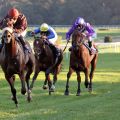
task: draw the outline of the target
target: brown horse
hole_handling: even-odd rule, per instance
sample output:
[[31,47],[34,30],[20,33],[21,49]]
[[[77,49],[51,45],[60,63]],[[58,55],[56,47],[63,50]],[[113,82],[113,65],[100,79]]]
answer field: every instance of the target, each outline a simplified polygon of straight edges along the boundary
[[[78,85],[77,94],[75,95],[79,96],[81,91],[80,87],[81,79],[80,72],[83,71],[85,75],[85,83],[86,89],[87,87],[90,93],[92,90],[92,84],[93,74],[95,70],[98,56],[98,55],[97,51],[96,54],[92,55],[90,55],[90,53],[88,49],[88,47],[87,49],[84,43],[84,37],[82,33],[80,32],[78,31],[80,30],[76,30],[73,32],[72,39],[72,44],[73,48],[70,54],[70,59],[69,72],[67,74],[67,79],[66,86],[65,95],[69,95],[69,80],[73,71],[75,71],[77,75],[77,79]],[[91,70],[89,75],[89,70],[91,64]],[[90,77],[90,82],[89,80]]]
[[[31,88],[32,90],[34,82],[36,79],[40,71],[44,71],[45,73],[45,79],[43,87],[43,89],[47,89],[47,84],[48,82],[49,90],[49,94],[50,96],[51,92],[54,92],[55,84],[57,80],[57,75],[60,71],[61,66],[61,62],[63,58],[63,55],[61,50],[61,55],[60,55],[57,63],[55,65],[54,61],[55,62],[54,56],[55,57],[50,47],[46,44],[45,45],[45,41],[43,37],[42,36],[40,37],[35,38],[33,45],[34,46],[35,58],[35,71],[32,81],[30,89]],[[54,74],[53,75],[53,83],[50,79],[50,73]]]
[[[18,74],[20,78],[21,82],[21,93],[24,94],[26,93],[26,85],[27,83],[27,100],[30,102],[31,99],[29,81],[31,73],[33,72],[35,59],[31,49],[31,53],[27,53],[29,54],[25,55],[22,47],[18,42],[14,36],[14,33],[10,32],[13,31],[9,28],[5,28],[3,33],[2,38],[4,42],[4,45],[2,49],[0,54],[4,55],[1,61],[1,66],[3,71],[5,75],[5,77],[9,84],[11,88],[12,95],[12,99],[15,103],[17,107],[18,103],[18,101],[16,95],[16,90],[14,86],[15,77],[13,76],[16,74]],[[29,45],[28,42],[27,44]],[[25,83],[26,80],[26,84]]]

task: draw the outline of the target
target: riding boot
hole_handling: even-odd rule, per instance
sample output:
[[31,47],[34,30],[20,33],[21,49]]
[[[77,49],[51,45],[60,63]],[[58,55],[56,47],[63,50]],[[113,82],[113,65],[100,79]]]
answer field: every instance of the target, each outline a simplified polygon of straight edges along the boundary
[[89,46],[91,49],[92,45],[92,41],[88,41]]
[[25,53],[29,53],[28,52],[30,53],[30,49],[29,48],[25,42],[22,36],[21,36],[19,37],[18,37],[23,47]]
[[93,45],[92,41],[89,41],[88,44],[89,44],[90,52],[91,55],[95,53],[96,51],[96,50],[93,46]]
[[49,44],[49,45],[52,50],[54,54],[55,52],[55,65],[58,61],[58,57],[60,56],[60,49],[59,49],[54,45],[50,43]]

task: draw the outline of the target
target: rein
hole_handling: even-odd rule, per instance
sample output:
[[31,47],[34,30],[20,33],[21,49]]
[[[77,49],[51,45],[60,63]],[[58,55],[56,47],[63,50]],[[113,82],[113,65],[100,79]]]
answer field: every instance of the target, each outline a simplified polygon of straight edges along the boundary
[[63,54],[66,49],[69,42],[68,40],[62,52],[63,52]]

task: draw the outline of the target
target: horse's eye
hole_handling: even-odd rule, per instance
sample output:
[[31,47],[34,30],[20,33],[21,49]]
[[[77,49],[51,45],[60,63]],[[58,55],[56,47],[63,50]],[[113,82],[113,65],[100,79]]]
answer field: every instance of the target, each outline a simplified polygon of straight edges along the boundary
[[3,38],[6,38],[6,36],[3,36]]
[[8,39],[9,38],[12,36],[8,35]]

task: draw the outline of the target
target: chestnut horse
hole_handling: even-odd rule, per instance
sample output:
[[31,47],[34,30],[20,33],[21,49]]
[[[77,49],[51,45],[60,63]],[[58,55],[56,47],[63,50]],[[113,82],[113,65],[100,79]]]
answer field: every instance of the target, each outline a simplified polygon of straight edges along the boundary
[[[96,53],[92,55],[91,56],[89,51],[88,49],[85,45],[84,41],[84,37],[82,33],[78,30],[75,30],[72,35],[72,44],[73,48],[70,54],[70,59],[69,72],[67,74],[67,79],[66,86],[65,95],[69,95],[69,80],[73,71],[75,71],[77,75],[77,79],[78,85],[77,94],[75,95],[79,96],[81,91],[80,87],[81,81],[81,79],[80,72],[83,71],[85,75],[85,83],[86,89],[87,87],[90,93],[92,90],[92,82],[93,76],[96,66],[98,55],[97,51]],[[89,71],[90,66],[91,64],[91,70],[89,74]],[[90,82],[89,80],[90,77]]]
[[[49,90],[49,94],[50,96],[51,92],[54,92],[55,84],[57,80],[57,75],[60,71],[61,67],[61,62],[63,58],[62,50],[61,53],[58,59],[58,61],[55,65],[55,60],[54,56],[55,57],[50,47],[48,46],[50,45],[45,44],[45,41],[43,37],[41,36],[42,37],[37,37],[33,36],[36,37],[33,39],[35,39],[33,44],[34,48],[35,58],[35,71],[32,81],[30,89],[31,88],[32,90],[34,82],[36,79],[40,71],[46,72],[45,73],[45,79],[43,87],[43,89],[47,89],[47,84],[48,82]],[[50,79],[50,73],[54,74],[53,75],[53,83]]]
[[[14,36],[14,33],[13,33],[11,28],[9,28],[7,27],[2,30],[4,31],[2,37],[2,38],[4,42],[4,45],[2,49],[0,54],[4,55],[1,61],[1,66],[3,71],[5,75],[5,77],[9,84],[11,88],[12,95],[12,99],[16,105],[17,108],[18,104],[18,101],[16,95],[16,90],[14,86],[15,77],[15,74],[18,74],[20,78],[21,82],[21,93],[24,94],[26,93],[26,85],[27,83],[27,100],[30,102],[31,99],[29,81],[31,73],[33,72],[35,59],[32,50],[30,51],[32,52],[25,55],[25,54],[22,47],[18,42]],[[29,46],[29,47],[31,46],[27,43]],[[26,80],[26,84],[25,83]]]

